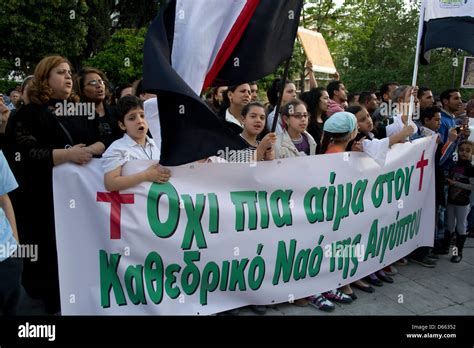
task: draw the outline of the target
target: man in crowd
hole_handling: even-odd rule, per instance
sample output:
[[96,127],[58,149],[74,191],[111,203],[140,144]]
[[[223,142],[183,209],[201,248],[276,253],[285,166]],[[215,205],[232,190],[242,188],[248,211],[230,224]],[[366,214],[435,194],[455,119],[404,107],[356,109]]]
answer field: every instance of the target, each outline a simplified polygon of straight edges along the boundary
[[254,81],[249,83],[251,90],[251,102],[257,102],[259,98],[258,97],[258,86],[256,82]]
[[359,104],[364,107],[369,113],[371,117],[376,110],[377,110],[378,106],[378,100],[374,92],[365,91],[360,94],[359,99]]
[[434,105],[434,97],[432,91],[428,88],[424,87],[420,87],[418,91],[418,95],[419,105],[421,110],[425,109]]
[[399,84],[396,82],[390,82],[381,86],[380,91],[382,102],[377,110],[373,113],[372,118],[373,118],[374,128],[378,128],[382,124],[387,125],[392,117],[392,112],[394,105],[390,102],[393,97],[393,92],[398,88]]
[[328,94],[330,99],[327,114],[328,117],[337,112],[341,112],[345,110],[344,105],[347,101],[347,95],[348,91],[344,85],[341,81],[337,80],[338,81],[332,81],[328,84],[327,89]]
[[441,116],[441,125],[438,132],[440,134],[442,143],[447,143],[449,131],[457,125],[455,114],[461,109],[463,105],[461,95],[458,89],[448,89],[441,93],[440,98],[443,105]]

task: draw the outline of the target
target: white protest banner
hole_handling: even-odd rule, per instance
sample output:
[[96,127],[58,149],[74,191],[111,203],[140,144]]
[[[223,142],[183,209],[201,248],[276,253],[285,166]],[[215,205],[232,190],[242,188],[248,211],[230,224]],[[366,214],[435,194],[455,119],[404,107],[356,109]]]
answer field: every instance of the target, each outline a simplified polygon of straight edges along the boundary
[[[210,314],[252,304],[273,304],[286,302],[338,287],[364,277],[401,258],[420,246],[433,246],[435,205],[434,158],[436,139],[432,137],[394,146],[389,152],[385,166],[381,167],[365,154],[352,152],[245,164],[197,164],[172,168],[172,179],[166,184],[146,183],[119,193],[105,192],[100,159],[82,167],[70,163],[54,168],[54,196],[62,314],[69,315]],[[127,164],[124,170],[128,174],[142,170],[150,165],[149,161],[135,161]]]

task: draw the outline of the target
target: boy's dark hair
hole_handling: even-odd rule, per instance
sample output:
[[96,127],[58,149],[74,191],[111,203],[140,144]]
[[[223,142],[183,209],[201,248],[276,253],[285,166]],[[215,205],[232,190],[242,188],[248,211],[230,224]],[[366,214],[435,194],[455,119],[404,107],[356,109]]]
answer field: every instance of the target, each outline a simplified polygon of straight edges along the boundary
[[327,86],[327,88],[326,88],[329,95],[330,99],[333,99],[334,95],[334,92],[340,89],[341,84],[344,84],[340,81],[331,81]]
[[141,101],[138,97],[134,96],[125,96],[119,100],[117,105],[119,113],[118,114],[118,121],[124,123],[124,118],[127,113],[131,110],[135,108],[138,108],[143,109],[143,101]]
[[458,146],[458,150],[461,146],[466,145],[472,146],[471,147],[472,149],[473,144],[474,143],[468,140],[464,140],[460,142]]
[[440,95],[440,100],[444,107],[444,104],[445,106],[444,100],[448,100],[451,98],[451,94],[460,91],[457,89],[450,89],[443,91]]
[[355,105],[353,106],[352,106],[346,109],[346,112],[349,112],[355,115],[363,109],[363,107],[359,105]]
[[265,108],[263,104],[259,102],[251,102],[247,104],[243,107],[241,114],[244,118],[246,116],[252,107],[260,107],[264,109],[265,111]]
[[423,125],[424,123],[425,125],[426,120],[430,120],[434,117],[436,113],[441,113],[441,109],[437,106],[433,106],[431,107],[426,108],[422,110],[421,109],[420,119]]

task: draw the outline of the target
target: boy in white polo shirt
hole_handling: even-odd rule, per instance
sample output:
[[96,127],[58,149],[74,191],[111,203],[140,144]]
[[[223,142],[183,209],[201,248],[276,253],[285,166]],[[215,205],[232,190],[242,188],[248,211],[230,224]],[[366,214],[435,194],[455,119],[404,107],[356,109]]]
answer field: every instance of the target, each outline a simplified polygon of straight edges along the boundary
[[112,191],[119,191],[127,189],[146,181],[161,183],[167,182],[170,177],[170,171],[162,167],[157,163],[143,171],[135,174],[124,176],[121,173],[123,164],[131,160],[160,160],[160,150],[152,139],[147,136],[148,128],[143,107],[143,102],[135,96],[127,96],[120,99],[118,104],[119,112],[119,126],[125,133],[122,138],[113,142],[103,155],[104,183],[107,190]]

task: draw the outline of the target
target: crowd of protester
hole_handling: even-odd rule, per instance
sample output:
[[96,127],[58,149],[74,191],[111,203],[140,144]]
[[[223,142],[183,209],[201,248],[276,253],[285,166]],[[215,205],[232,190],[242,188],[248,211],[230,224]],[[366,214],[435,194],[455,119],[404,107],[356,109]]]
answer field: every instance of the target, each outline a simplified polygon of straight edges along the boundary
[[[474,119],[474,96],[466,103],[457,89],[444,90],[436,99],[428,87],[415,88],[392,82],[383,83],[379,91],[349,92],[338,75],[325,87],[318,87],[309,63],[310,90],[298,92],[294,82],[275,78],[264,98],[256,82],[216,87],[208,92],[206,101],[222,124],[244,140],[248,147],[233,159],[211,158],[201,160],[205,162],[246,162],[357,151],[364,152],[383,167],[388,150],[395,144],[424,137],[436,136],[437,141],[435,178],[436,184],[436,230],[424,233],[432,233],[435,241],[434,248],[422,247],[395,263],[350,284],[295,301],[295,305],[304,306],[311,305],[323,311],[335,310],[334,302],[350,303],[358,299],[354,289],[370,293],[395,281],[398,267],[402,267],[410,261],[425,267],[434,268],[440,256],[450,254],[452,263],[461,262],[466,238],[474,236],[474,212],[471,193],[474,189],[474,173],[471,165],[473,145],[470,139],[470,119]],[[131,176],[122,176],[121,169],[125,162],[136,159],[159,160],[161,144],[153,140],[149,132],[143,102],[156,96],[145,91],[140,80],[114,88],[100,69],[85,67],[73,75],[69,61],[62,56],[48,56],[39,62],[32,76],[26,77],[21,85],[0,97],[1,178],[0,215],[1,222],[0,241],[4,246],[37,245],[39,249],[39,260],[22,259],[0,254],[0,312],[9,315],[16,314],[22,286],[30,297],[42,300],[48,313],[60,313],[58,269],[53,204],[53,167],[67,162],[85,166],[93,158],[103,158],[104,182],[106,189],[112,191],[124,190],[146,181],[163,183],[170,179],[170,170],[157,164]],[[409,122],[407,106],[411,97],[415,100],[414,125]],[[70,103],[83,107],[62,118]],[[266,311],[266,306],[250,306],[259,315]]]

